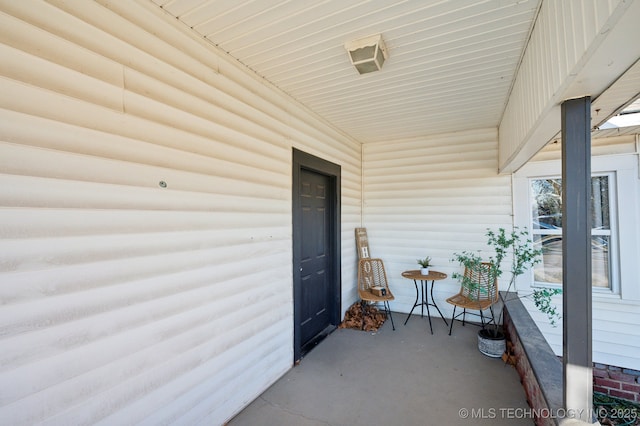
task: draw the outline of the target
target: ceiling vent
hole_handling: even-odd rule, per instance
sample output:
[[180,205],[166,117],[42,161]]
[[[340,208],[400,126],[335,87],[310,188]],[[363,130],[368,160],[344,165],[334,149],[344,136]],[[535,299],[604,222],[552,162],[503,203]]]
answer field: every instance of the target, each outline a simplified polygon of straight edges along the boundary
[[347,49],[352,65],[357,69],[360,74],[368,73],[380,70],[387,56],[386,49],[381,35],[376,35],[345,43],[345,48]]

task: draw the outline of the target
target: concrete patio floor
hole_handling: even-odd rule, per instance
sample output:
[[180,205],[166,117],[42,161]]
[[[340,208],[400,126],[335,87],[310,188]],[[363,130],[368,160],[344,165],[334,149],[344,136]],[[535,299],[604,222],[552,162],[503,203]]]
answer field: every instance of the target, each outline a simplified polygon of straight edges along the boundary
[[301,363],[290,371],[229,422],[233,426],[342,425],[346,426],[411,425],[533,425],[524,391],[514,368],[499,360],[484,356],[477,349],[477,326],[455,323],[452,336],[448,336],[448,328],[440,318],[432,318],[434,335],[430,334],[428,320],[414,314],[405,326],[406,315],[393,313],[397,331],[392,331],[390,320],[376,333],[345,329],[337,329],[308,354]]

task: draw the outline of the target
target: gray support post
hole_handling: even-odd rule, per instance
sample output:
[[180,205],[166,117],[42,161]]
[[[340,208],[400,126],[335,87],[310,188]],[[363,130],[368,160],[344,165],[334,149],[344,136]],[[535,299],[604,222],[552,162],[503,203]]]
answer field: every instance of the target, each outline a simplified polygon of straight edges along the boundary
[[592,401],[593,395],[592,372],[592,299],[590,186],[591,178],[590,96],[566,101],[562,105],[562,160],[563,276],[563,343],[564,405],[570,414],[588,423],[592,422]]

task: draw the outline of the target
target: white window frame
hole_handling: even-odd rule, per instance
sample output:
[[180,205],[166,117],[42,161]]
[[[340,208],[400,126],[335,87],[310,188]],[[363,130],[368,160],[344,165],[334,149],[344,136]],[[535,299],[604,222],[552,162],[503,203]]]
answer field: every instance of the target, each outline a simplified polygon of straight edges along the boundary
[[[610,288],[593,288],[594,297],[606,299],[620,299],[632,301],[640,301],[640,286],[637,281],[640,274],[640,220],[640,177],[638,173],[638,155],[611,155],[607,156],[592,157],[592,176],[603,175],[611,175],[609,183],[612,235],[610,245],[610,259],[611,277]],[[561,176],[561,160],[530,162],[513,174],[514,225],[531,229],[530,180]],[[530,269],[517,281],[518,289],[526,292],[547,284],[534,283],[533,273]]]
[[[619,294],[619,257],[618,248],[617,203],[617,195],[616,172],[593,172],[591,176],[596,177],[606,176],[608,178],[609,202],[609,230],[605,231],[592,230],[592,236],[601,235],[609,237],[609,287],[593,287],[593,292],[600,292],[604,294]],[[562,177],[559,175],[553,175],[549,176],[534,176],[528,177],[528,188],[529,216],[527,226],[531,235],[555,235],[562,236],[562,229],[544,231],[533,229],[532,224],[533,220],[531,206],[532,200],[531,183],[533,180],[546,179],[557,179]],[[541,288],[545,287],[550,288],[559,288],[563,285],[546,282],[537,281],[533,279],[532,287]]]

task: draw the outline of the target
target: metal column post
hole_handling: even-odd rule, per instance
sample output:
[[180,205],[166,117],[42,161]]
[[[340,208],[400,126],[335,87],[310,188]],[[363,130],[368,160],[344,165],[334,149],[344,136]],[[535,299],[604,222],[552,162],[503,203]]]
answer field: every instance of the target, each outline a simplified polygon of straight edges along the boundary
[[563,276],[563,339],[564,407],[581,420],[591,423],[593,390],[592,377],[592,289],[591,254],[591,188],[590,96],[566,101],[562,105],[562,160]]

